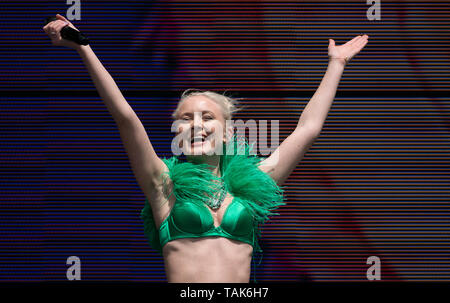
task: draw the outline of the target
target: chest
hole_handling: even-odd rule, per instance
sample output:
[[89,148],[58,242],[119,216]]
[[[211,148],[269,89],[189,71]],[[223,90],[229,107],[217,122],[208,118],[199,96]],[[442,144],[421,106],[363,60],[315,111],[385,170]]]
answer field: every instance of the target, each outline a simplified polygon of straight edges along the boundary
[[204,233],[218,234],[227,233],[231,235],[249,235],[253,229],[253,218],[250,211],[243,201],[228,194],[221,206],[217,210],[212,209],[201,202],[190,201],[176,202],[166,219],[171,226],[171,230],[176,230],[188,234],[206,234]]

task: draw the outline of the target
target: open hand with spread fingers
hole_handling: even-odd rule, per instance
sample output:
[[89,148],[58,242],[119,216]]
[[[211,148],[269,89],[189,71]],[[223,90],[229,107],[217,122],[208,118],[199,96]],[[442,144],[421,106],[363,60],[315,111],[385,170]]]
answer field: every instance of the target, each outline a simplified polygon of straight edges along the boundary
[[338,46],[335,45],[335,41],[333,39],[329,39],[328,54],[329,60],[336,60],[344,64],[344,65],[348,62],[357,54],[364,48],[368,41],[369,36],[365,34],[357,36],[351,40],[342,45]]

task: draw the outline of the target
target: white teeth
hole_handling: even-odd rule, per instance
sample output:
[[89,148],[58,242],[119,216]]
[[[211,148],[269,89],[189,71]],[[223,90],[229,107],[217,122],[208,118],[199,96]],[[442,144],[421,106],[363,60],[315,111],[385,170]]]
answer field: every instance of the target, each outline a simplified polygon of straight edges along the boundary
[[205,138],[206,137],[201,136],[203,137],[196,137],[192,138],[191,143],[196,142],[203,142]]

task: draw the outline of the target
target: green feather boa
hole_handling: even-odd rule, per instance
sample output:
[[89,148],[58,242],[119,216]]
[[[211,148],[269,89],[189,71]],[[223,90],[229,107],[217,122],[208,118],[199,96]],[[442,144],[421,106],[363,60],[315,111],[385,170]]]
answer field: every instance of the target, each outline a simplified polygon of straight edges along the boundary
[[[272,211],[285,204],[283,194],[284,190],[280,187],[276,183],[269,175],[258,168],[263,158],[252,154],[253,146],[249,146],[245,138],[240,140],[234,135],[230,143],[223,145],[223,154],[220,160],[220,171],[227,190],[235,197],[239,197],[241,202],[250,209],[254,219],[257,239],[261,236],[259,226],[268,220],[271,215],[280,215]],[[215,176],[208,168],[208,164],[197,164],[189,162],[181,162],[177,155],[168,159],[163,158],[164,163],[168,166],[169,171],[163,175],[163,187],[167,194],[175,195],[176,201],[186,201],[203,203],[219,190],[219,177]],[[144,207],[141,212],[140,216],[144,224],[144,231],[150,246],[162,255],[162,248],[160,244],[159,234],[153,216],[152,210],[146,198]],[[171,193],[167,192],[167,176],[173,182],[173,189]],[[257,240],[254,252],[262,252]]]

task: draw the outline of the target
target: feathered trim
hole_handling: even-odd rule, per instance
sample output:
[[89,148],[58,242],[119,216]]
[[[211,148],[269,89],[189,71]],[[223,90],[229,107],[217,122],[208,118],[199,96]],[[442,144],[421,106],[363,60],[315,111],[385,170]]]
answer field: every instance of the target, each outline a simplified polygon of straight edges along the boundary
[[233,196],[241,198],[241,202],[245,203],[251,211],[255,221],[255,227],[257,239],[256,242],[255,252],[262,252],[258,242],[260,235],[260,230],[259,226],[266,222],[270,216],[279,215],[273,211],[284,204],[284,191],[269,175],[258,168],[264,158],[259,157],[253,153],[253,144],[250,146],[245,139],[238,139],[234,135],[230,143],[226,147],[226,152],[222,159],[221,167],[222,177],[227,187]]
[[[224,145],[220,163],[221,177],[215,176],[209,168],[208,164],[197,164],[189,162],[180,162],[177,156],[162,159],[170,170],[163,175],[163,188],[167,196],[174,194],[177,202],[188,201],[202,204],[212,197],[220,188],[220,178],[224,181],[226,188],[234,197],[239,197],[241,202],[247,205],[255,220],[256,240],[254,252],[261,252],[258,240],[260,236],[259,225],[268,220],[270,216],[279,214],[272,211],[284,204],[283,191],[270,176],[258,168],[262,159],[252,153],[253,145],[249,146],[245,139],[238,140],[235,134],[228,144]],[[150,205],[146,198],[146,204],[141,212],[141,218],[144,223],[144,231],[148,239],[149,245],[162,254],[162,250],[159,240],[159,232],[156,227]],[[170,193],[166,184],[168,176],[174,185]]]
[[[163,162],[167,165],[168,171],[164,172],[162,177],[164,194],[168,200],[173,193],[178,204],[185,201],[202,204],[212,197],[220,188],[218,183],[213,181],[220,179],[208,170],[208,164],[195,164],[188,162],[180,162],[176,155],[168,159],[162,158]],[[148,240],[150,246],[162,254],[162,248],[160,243],[159,232],[156,226],[153,215],[152,210],[147,198],[146,198],[144,207],[141,212],[140,216],[144,224],[144,232]],[[173,190],[169,191],[168,180],[172,180]]]

